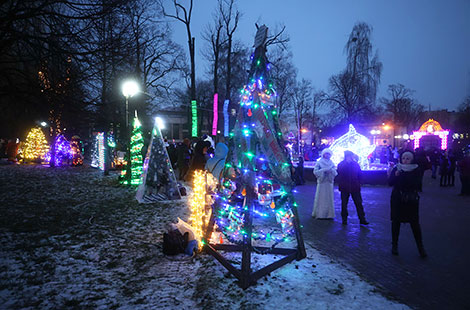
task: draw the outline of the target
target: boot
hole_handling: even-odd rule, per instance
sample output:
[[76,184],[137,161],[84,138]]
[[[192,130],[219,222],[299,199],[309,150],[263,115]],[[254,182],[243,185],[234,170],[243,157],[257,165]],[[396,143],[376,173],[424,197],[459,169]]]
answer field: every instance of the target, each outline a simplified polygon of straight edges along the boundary
[[393,255],[399,255],[398,250],[398,245],[396,244],[392,244],[392,249],[391,251]]
[[422,244],[419,247],[418,245],[418,250],[421,258],[426,258],[427,256],[427,254]]

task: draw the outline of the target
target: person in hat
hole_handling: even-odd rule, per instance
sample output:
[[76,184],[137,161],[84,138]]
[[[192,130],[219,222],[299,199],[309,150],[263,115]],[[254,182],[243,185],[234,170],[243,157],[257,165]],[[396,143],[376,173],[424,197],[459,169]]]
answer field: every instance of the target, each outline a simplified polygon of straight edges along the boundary
[[354,202],[361,225],[367,225],[369,224],[366,219],[362,201],[360,179],[361,169],[358,163],[354,160],[355,154],[347,149],[344,153],[344,160],[338,164],[338,180],[339,190],[341,193],[341,213],[343,225],[347,225],[348,215],[347,204],[348,206],[349,197],[351,196]]
[[400,157],[400,163],[395,166],[391,172],[389,178],[389,183],[393,188],[391,196],[391,215],[392,237],[392,255],[398,255],[398,240],[401,223],[410,223],[411,228],[413,233],[420,256],[424,258],[428,255],[424,249],[420,224],[419,223],[419,202],[420,198],[418,192],[420,188],[420,167],[415,161],[414,153],[410,151],[404,151]]
[[333,189],[334,179],[337,174],[335,165],[331,159],[332,154],[332,149],[326,148],[322,151],[320,159],[316,163],[314,169],[314,173],[317,179],[317,184],[312,215],[312,217],[319,219],[334,219],[335,215],[334,206],[334,200]]

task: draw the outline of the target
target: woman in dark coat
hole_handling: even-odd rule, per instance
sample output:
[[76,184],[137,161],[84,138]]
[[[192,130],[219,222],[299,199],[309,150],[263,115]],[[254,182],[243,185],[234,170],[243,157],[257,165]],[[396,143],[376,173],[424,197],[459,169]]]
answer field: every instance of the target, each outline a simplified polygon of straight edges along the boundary
[[418,192],[420,184],[420,169],[414,161],[414,154],[410,151],[404,151],[400,157],[400,163],[395,166],[391,172],[389,179],[389,183],[393,188],[391,196],[391,210],[392,232],[392,254],[398,255],[398,240],[401,223],[410,223],[419,253],[423,258],[427,256],[423,246],[422,235],[419,220],[419,197]]

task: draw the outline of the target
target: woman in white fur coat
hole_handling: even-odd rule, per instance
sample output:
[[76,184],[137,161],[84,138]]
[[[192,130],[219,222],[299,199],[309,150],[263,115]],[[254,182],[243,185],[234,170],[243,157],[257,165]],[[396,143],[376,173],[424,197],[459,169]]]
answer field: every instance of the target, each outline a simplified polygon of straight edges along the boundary
[[331,159],[332,153],[331,149],[327,148],[322,151],[320,159],[316,163],[314,169],[314,173],[317,179],[317,184],[312,215],[313,218],[322,219],[331,219],[335,218],[333,187],[335,177],[337,173],[335,165]]

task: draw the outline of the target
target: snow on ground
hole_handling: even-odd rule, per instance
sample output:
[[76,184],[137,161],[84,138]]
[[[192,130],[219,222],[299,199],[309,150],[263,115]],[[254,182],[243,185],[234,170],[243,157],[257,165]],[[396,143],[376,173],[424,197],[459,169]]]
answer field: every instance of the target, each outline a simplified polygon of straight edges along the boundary
[[[134,191],[120,186],[115,175],[103,176],[101,172],[87,167],[50,168],[37,165],[0,166],[0,309],[244,309],[282,309],[292,306],[298,309],[410,309],[406,306],[384,298],[375,287],[363,281],[354,272],[322,255],[306,239],[307,258],[286,265],[259,280],[258,284],[245,290],[239,288],[234,277],[211,256],[202,253],[193,258],[183,255],[168,257],[163,255],[161,249],[162,235],[168,225],[179,217],[186,219],[190,216],[185,201],[168,204],[138,205],[134,198]],[[262,267],[279,258],[272,255],[253,255],[253,268]],[[236,265],[242,260],[239,254],[230,253],[226,256]]]

